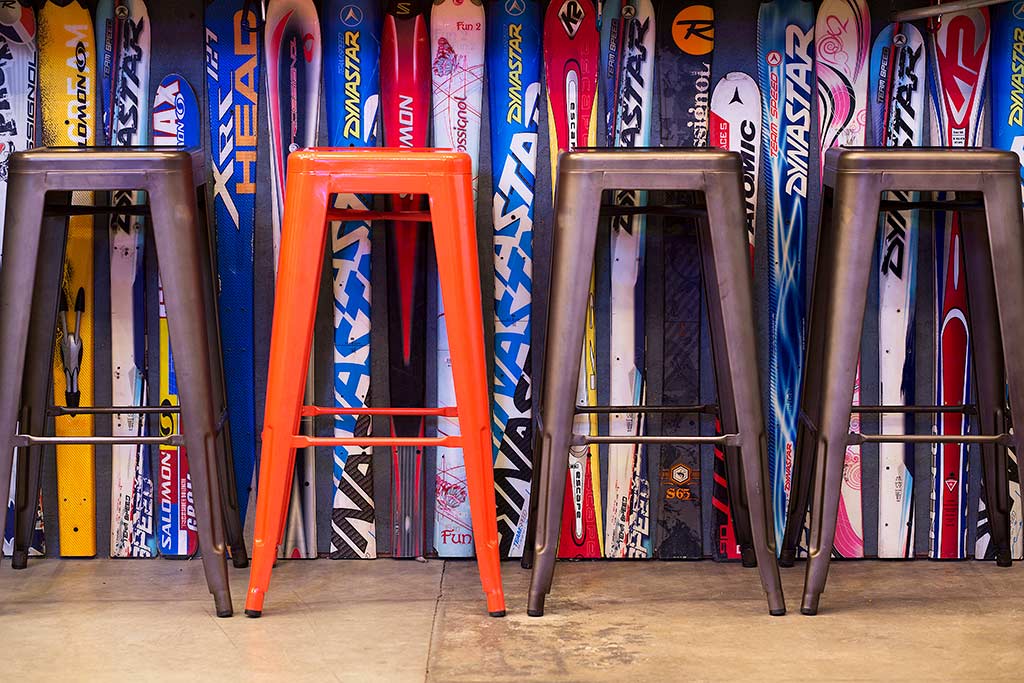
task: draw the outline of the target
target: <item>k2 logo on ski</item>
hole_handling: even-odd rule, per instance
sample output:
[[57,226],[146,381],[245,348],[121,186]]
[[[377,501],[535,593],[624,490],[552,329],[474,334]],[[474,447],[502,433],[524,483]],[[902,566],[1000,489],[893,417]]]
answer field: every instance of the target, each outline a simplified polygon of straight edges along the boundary
[[559,12],[559,17],[567,33],[569,38],[574,38],[584,18],[584,10],[576,0],[565,0]]

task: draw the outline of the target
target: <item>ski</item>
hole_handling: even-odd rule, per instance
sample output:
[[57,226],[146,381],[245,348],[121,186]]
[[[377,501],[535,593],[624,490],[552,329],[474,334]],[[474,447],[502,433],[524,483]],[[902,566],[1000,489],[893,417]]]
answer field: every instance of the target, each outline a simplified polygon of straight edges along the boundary
[[[825,152],[834,147],[864,147],[866,131],[871,27],[867,0],[825,0],[819,8],[816,24],[815,80],[817,85],[820,153],[819,170],[824,168]],[[834,554],[839,557],[852,558],[863,557],[863,515],[861,489],[861,446],[849,444],[846,448],[840,503],[834,541]],[[858,364],[852,405],[860,405],[860,369]],[[851,433],[860,433],[860,413],[852,413],[850,425]]]
[[[149,86],[150,42],[151,28],[147,8],[143,0],[101,0],[96,15],[97,43],[103,46],[100,68],[103,100],[103,124],[107,143],[114,146],[149,145],[151,124]],[[144,218],[114,214],[110,221],[110,247],[112,398],[114,405],[142,406],[148,404],[148,383],[144,256]],[[121,444],[112,446],[111,533],[110,553],[112,557],[153,557],[157,550],[154,522],[154,487],[148,447],[144,445]],[[113,436],[146,436],[148,420],[137,414],[118,414],[113,417]],[[143,202],[142,192],[112,192],[112,203],[116,206],[129,206]]]
[[213,218],[216,234],[218,279],[220,284],[218,302],[231,444],[240,514],[244,521],[254,481],[255,466],[254,335],[254,243],[260,43],[258,36],[256,12],[244,9],[245,0],[213,0],[205,8],[206,86],[210,131],[210,149],[213,178]]
[[[1021,76],[1024,64],[1024,2],[1014,2],[992,7],[991,55],[992,143],[994,147],[1016,152],[1022,160],[1022,196],[1024,194],[1024,85]],[[1024,559],[1024,546],[1020,474],[1017,452],[1008,448],[1009,466],[1010,509],[1009,514],[1012,559]],[[985,507],[985,496],[979,498],[978,532],[975,553],[976,558],[995,559],[995,549],[989,546],[988,517]],[[982,477],[982,491],[985,485]]]
[[[660,125],[661,145],[667,147],[706,147],[709,143],[709,118],[712,58],[714,47],[714,3],[691,0],[665,0],[660,4],[657,34],[657,52],[661,110]],[[702,311],[704,295],[695,219],[666,218],[663,222],[664,305],[662,402],[667,405],[695,405],[700,403]],[[689,444],[673,444],[660,446],[657,499],[658,513],[657,555],[664,559],[700,559],[703,555],[701,447]],[[662,430],[665,435],[699,436],[701,416],[693,414],[670,414],[662,417]],[[670,202],[693,204],[693,193],[674,193]]]
[[498,523],[501,557],[521,557],[524,551],[528,519],[533,457],[531,361],[531,330],[533,259],[533,232],[540,104],[541,16],[538,0],[510,3],[503,0],[491,0],[487,7],[486,63],[489,91],[492,176],[495,282],[494,395],[492,407],[492,436]]
[[772,504],[775,517],[776,542],[779,548],[784,534],[797,427],[804,347],[805,291],[805,254],[807,223],[807,201],[812,99],[812,59],[814,52],[814,6],[805,0],[772,0],[760,6],[758,17],[758,66],[763,108],[762,151],[765,170],[765,190],[769,263],[769,365],[768,455]]
[[[331,0],[324,5],[325,86],[328,126],[328,144],[333,147],[376,147],[379,111],[381,15],[378,0]],[[370,272],[371,266],[370,223],[366,221],[332,222],[331,232],[334,308],[334,394],[336,407],[354,408],[367,405],[370,398]],[[372,448],[340,445],[333,449],[334,496],[332,501],[330,558],[335,559],[376,558],[376,537],[373,492]],[[370,416],[338,415],[334,421],[334,437],[370,436]],[[338,194],[334,208],[364,210],[371,208],[371,197],[366,195]]]
[[[555,185],[558,152],[596,145],[596,117],[600,40],[596,23],[596,11],[591,0],[566,0],[549,4],[545,12],[543,28],[543,52],[545,79],[547,85],[550,163],[553,192]],[[570,448],[568,473],[558,556],[571,558],[603,556],[603,540],[601,532],[601,496],[599,450],[596,445]],[[596,335],[594,313],[594,284],[592,276],[576,402],[583,405],[597,405]],[[597,415],[576,415],[572,430],[577,434],[597,434]]]
[[[932,98],[932,140],[937,146],[956,147],[976,146],[982,142],[986,80],[989,57],[990,23],[988,9],[980,9],[945,15],[938,30],[932,35],[930,55],[930,87]],[[936,389],[937,405],[963,405],[970,402],[970,358],[971,348],[967,306],[966,280],[959,275],[965,271],[960,245],[960,222],[956,212],[935,215]],[[967,480],[969,447],[965,444],[942,444],[934,448],[930,544],[930,556],[935,559],[966,558],[968,502]],[[969,416],[957,412],[940,415],[935,427],[936,433],[942,435],[961,435],[969,432]]]
[[[756,81],[744,72],[731,72],[722,78],[715,87],[711,102],[709,142],[711,146],[740,153],[743,161],[744,203],[752,268],[754,255],[758,195],[761,161],[761,129],[762,117],[760,92]],[[718,561],[742,559],[736,536],[729,498],[729,491],[724,451],[716,446],[714,464],[712,497],[714,544],[711,556]]]
[[[428,231],[416,222],[394,222],[388,232],[388,328],[393,334],[389,347],[389,372],[392,407],[421,407],[425,404],[426,288],[426,260]],[[381,102],[383,142],[386,147],[426,147],[430,120],[430,51],[425,9],[420,1],[404,2],[389,0],[384,19],[381,56]],[[403,446],[392,448],[391,548],[392,556],[406,558],[423,556],[425,539],[424,510],[423,447]],[[391,419],[392,436],[423,437],[425,420],[417,416],[396,416]],[[396,195],[391,201],[393,210],[413,210],[423,207],[422,197]]]
[[[470,154],[472,162],[474,208],[477,194],[484,72],[485,15],[482,0],[435,0],[430,17],[432,91],[433,146]],[[473,537],[462,449],[440,446],[436,450],[434,547],[440,557],[469,557],[473,555]],[[456,406],[455,392],[443,303],[439,285],[438,292],[437,356],[437,399],[439,407]],[[439,437],[458,434],[459,425],[455,418],[437,417],[437,432]]]
[[[320,103],[321,49],[320,27],[314,0],[269,0],[266,13],[265,40],[272,182],[274,263],[276,276],[283,216],[288,153],[298,149],[316,146]],[[317,554],[316,513],[315,447],[307,447],[296,459],[289,507],[279,556],[291,558],[315,558]],[[305,401],[312,403],[314,366],[311,360],[307,380]],[[313,417],[302,419],[302,432],[313,437]]]
[[[0,94],[0,258],[2,258],[2,247],[7,191],[7,169],[10,153],[33,148],[36,142],[38,73],[37,62],[36,18],[31,8],[15,5],[0,13],[0,72],[4,87]],[[15,457],[8,500],[8,511],[3,539],[3,555],[10,555],[13,549],[15,521],[15,502],[17,475],[17,457]],[[34,534],[30,547],[30,554],[44,554],[43,520],[40,495]]]
[[[915,382],[914,359],[917,262],[920,215],[918,211],[887,212],[880,220],[879,265],[879,369],[880,401],[881,405],[905,405],[913,403]],[[924,42],[920,31],[911,24],[889,24],[875,40],[871,66],[870,108],[876,146],[909,147],[922,145],[925,114],[926,65]],[[913,558],[914,518],[913,491],[915,451],[913,444],[879,444],[878,538],[877,555],[881,558]],[[881,434],[913,433],[913,416],[901,414],[881,415]],[[893,196],[898,200],[915,201],[920,193],[897,192]]]
[[[184,447],[161,445],[159,449],[159,475],[157,491],[158,526],[158,542],[161,555],[172,557],[189,557],[196,552],[198,540],[194,501],[186,451]],[[152,110],[153,145],[183,149],[201,148],[201,116],[195,93],[182,75],[169,74],[158,85]],[[162,283],[159,286],[160,393],[160,406],[173,407],[180,406]],[[160,436],[165,437],[181,433],[179,415],[167,412],[160,417]]]

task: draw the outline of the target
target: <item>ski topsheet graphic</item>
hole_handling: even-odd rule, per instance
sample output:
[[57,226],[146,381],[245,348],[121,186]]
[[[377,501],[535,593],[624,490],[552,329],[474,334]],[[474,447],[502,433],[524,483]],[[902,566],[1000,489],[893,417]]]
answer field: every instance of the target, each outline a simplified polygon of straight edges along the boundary
[[486,54],[490,119],[495,267],[495,332],[494,397],[492,407],[492,436],[498,523],[501,557],[522,557],[528,521],[532,467],[531,306],[533,263],[532,245],[541,89],[540,80],[541,41],[540,10],[537,0],[518,2],[492,0],[487,7]]
[[[328,144],[333,147],[377,146],[380,75],[379,71],[381,15],[378,1],[331,0],[324,6],[325,80],[328,126]],[[332,222],[331,233],[334,304],[334,393],[336,406],[349,408],[365,406],[370,398],[370,223],[365,221]],[[376,542],[373,491],[372,448],[338,445],[334,450],[333,480],[335,488],[331,516],[331,559],[376,558]],[[338,415],[334,421],[334,436],[342,438],[370,435],[370,416]],[[339,193],[335,200],[335,208],[361,210],[369,209],[370,196]]]
[[[596,24],[596,11],[591,0],[565,0],[551,3],[545,12],[543,34],[543,54],[548,103],[549,147],[551,158],[552,188],[557,174],[557,152],[596,145],[596,118],[599,40]],[[559,557],[598,557],[602,556],[600,473],[597,445],[571,448],[559,550]],[[592,278],[577,397],[577,404],[595,405],[597,401],[596,340],[593,305],[594,287]],[[578,434],[597,434],[597,415],[576,415],[572,430]]]
[[[472,160],[474,208],[477,189],[483,92],[485,27],[482,0],[435,0],[430,19],[432,92],[433,96],[433,146],[468,153]],[[463,453],[461,449],[439,445],[436,455],[435,548],[441,557],[468,557],[473,555],[473,538]],[[456,406],[454,383],[443,304],[439,286],[437,341],[437,398],[439,407]],[[457,435],[459,426],[456,419],[440,416],[437,420],[438,436]]]
[[[167,556],[190,556],[196,551],[198,539],[193,496],[185,447],[161,445],[159,449],[159,475],[157,491],[158,539],[160,554]],[[153,106],[153,145],[179,148],[201,148],[201,116],[195,94],[183,76],[171,73],[158,85]],[[160,387],[159,397],[161,406],[175,407],[179,405],[177,381],[161,282],[159,289]],[[178,414],[166,413],[160,417],[160,435],[164,437],[181,432]]]
[[[761,160],[761,128],[762,118],[760,93],[755,80],[743,72],[731,72],[721,79],[715,87],[711,102],[709,141],[711,146],[738,152],[743,159],[744,203],[752,265],[754,254],[754,245]],[[712,506],[714,511],[713,526],[715,537],[714,558],[718,560],[741,560],[741,552],[737,540],[729,500],[729,492],[724,451],[716,446]]]
[[[288,154],[298,149],[316,146],[320,101],[321,49],[320,29],[316,9],[312,0],[270,0],[267,9],[264,39],[267,64],[267,102],[269,114],[272,181],[274,262],[276,274],[284,206],[284,196]],[[315,447],[308,447],[296,458],[289,509],[279,552],[281,557],[298,558],[315,558],[317,552],[316,525]],[[306,401],[312,403],[314,364],[310,362],[310,373],[307,379]],[[303,418],[303,433],[310,437],[313,433],[312,417]]]
[[[818,12],[815,33],[815,73],[817,86],[820,145],[819,169],[824,167],[825,151],[834,147],[859,147],[864,145],[867,120],[868,76],[870,57],[870,18],[866,0],[825,0]],[[859,445],[848,445],[846,450],[840,503],[834,541],[834,552],[841,557],[864,557],[861,488],[861,449]],[[852,405],[860,405],[860,374],[858,366]],[[855,412],[851,418],[850,431],[856,434],[860,432],[860,416]]]
[[[96,19],[97,43],[103,46],[100,68],[103,100],[103,119],[106,143],[116,146],[147,145],[150,141],[150,113],[149,74],[151,28],[147,9],[143,0],[101,0]],[[112,396],[114,405],[142,406],[148,404],[148,384],[144,257],[144,221],[143,217],[114,214],[110,221],[110,256]],[[112,446],[111,557],[152,557],[157,549],[154,521],[154,490],[148,446],[122,444]],[[113,435],[134,437],[146,435],[148,421],[138,414],[120,414],[113,417]],[[142,202],[141,192],[112,192],[112,203],[116,206],[128,206]]]
[[765,169],[765,208],[767,219],[767,247],[769,254],[769,400],[768,425],[770,481],[777,543],[780,548],[785,523],[796,437],[803,361],[805,305],[805,253],[807,221],[807,202],[812,96],[812,57],[814,53],[814,15],[812,3],[803,0],[773,0],[760,6],[758,20],[758,66],[763,105],[762,151]]
[[[932,139],[937,146],[958,147],[976,146],[982,142],[986,77],[989,58],[989,16],[987,8],[946,15],[931,41],[930,89],[932,96]],[[971,349],[964,263],[961,246],[961,228],[958,214],[952,212],[935,216],[935,238],[936,384],[938,405],[963,405],[970,402],[970,357]],[[930,555],[935,559],[966,558],[968,501],[967,489],[968,445],[952,443],[935,447],[930,536]],[[947,413],[939,416],[935,429],[939,435],[962,435],[969,431],[969,416],[959,413]]]
[[[1024,196],[1024,81],[1020,78],[1024,65],[1024,2],[1016,2],[992,7],[991,83],[992,87],[992,143],[994,147],[1013,151],[1021,157],[1022,171],[1022,196]],[[1022,514],[1021,487],[1018,456],[1014,450],[1009,450],[1010,466],[1010,539],[1013,559],[1024,559],[1024,518]],[[982,532],[981,525],[988,515],[979,512],[978,543],[975,556],[993,560],[989,557],[988,534]],[[980,497],[980,506],[984,507],[984,497]]]
[[[886,212],[880,219],[879,268],[879,365],[880,401],[881,405],[907,405],[914,401],[914,358],[917,256],[920,212],[916,211]],[[875,145],[891,147],[921,146],[923,139],[927,61],[922,33],[911,24],[888,24],[876,39],[872,56],[870,102]],[[913,556],[914,518],[913,489],[915,448],[912,444],[879,444],[878,553],[881,558],[907,558]],[[913,433],[913,416],[901,414],[881,415],[881,434]],[[912,201],[918,199],[918,193],[893,192],[894,199]]]
[[[34,147],[36,142],[37,91],[36,18],[31,8],[18,6],[16,2],[0,11],[0,75],[3,79],[3,88],[0,92],[0,259],[2,259],[2,246],[7,190],[7,167],[11,153]],[[17,477],[17,458],[15,458],[8,500],[8,511],[3,541],[3,554],[9,555],[13,547],[15,516],[15,492]],[[44,551],[41,506],[37,517],[36,530],[30,548],[30,554],[40,554]]]
[[[714,45],[714,10],[712,3],[687,0],[660,2],[657,23],[658,88],[661,108],[660,129],[662,147],[703,147],[709,144],[709,111],[711,96],[711,68]],[[701,323],[704,295],[695,219],[667,217],[663,221],[664,304],[662,404],[670,405],[695,405],[700,403]],[[656,492],[658,528],[656,550],[658,557],[669,559],[698,559],[703,556],[701,448],[691,444],[661,445]],[[693,436],[700,434],[700,415],[691,414],[665,414],[661,421],[663,434]],[[693,193],[673,193],[668,203],[693,204]]]
[[[395,408],[424,406],[425,401],[426,291],[426,257],[428,233],[419,223],[395,222],[388,231],[388,263],[389,361],[391,403]],[[384,147],[426,147],[430,122],[430,47],[424,8],[417,2],[389,2],[384,19],[381,55],[381,109]],[[391,551],[395,557],[418,557],[423,555],[425,538],[424,511],[423,449],[419,445],[392,448]],[[424,420],[417,416],[394,416],[390,422],[393,436],[420,437],[424,435]],[[421,197],[397,196],[390,199],[394,210],[409,210],[422,208]]]
[[255,12],[244,10],[245,0],[213,0],[205,9],[206,85],[210,131],[210,150],[213,179],[213,217],[216,229],[219,311],[230,433],[239,509],[244,521],[254,479],[255,463],[255,424],[253,339],[254,335],[254,238],[257,142],[260,43]]

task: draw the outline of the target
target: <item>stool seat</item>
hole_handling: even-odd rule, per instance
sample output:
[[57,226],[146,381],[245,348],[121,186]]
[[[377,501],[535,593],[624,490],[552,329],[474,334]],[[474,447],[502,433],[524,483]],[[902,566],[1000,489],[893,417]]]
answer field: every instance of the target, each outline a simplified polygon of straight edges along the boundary
[[288,164],[297,163],[296,172],[307,174],[323,174],[335,176],[344,176],[345,192],[357,193],[381,191],[360,189],[362,182],[374,183],[374,179],[382,176],[381,182],[390,182],[387,178],[399,177],[410,180],[418,176],[445,176],[451,174],[472,174],[471,160],[465,153],[431,148],[328,148],[318,147],[298,150],[289,155]]
[[[637,148],[582,148],[569,153],[564,152],[559,155],[559,174],[593,173],[602,174],[607,187],[629,187],[628,178],[638,175],[642,176],[645,189],[660,190],[677,190],[682,185],[703,186],[699,176],[715,173],[732,174],[742,170],[742,159],[736,153],[714,148],[687,149],[685,154],[680,154],[680,150],[661,147]],[[692,178],[686,180],[679,178],[679,174],[692,174]]]
[[823,183],[835,187],[837,174],[871,174],[882,188],[906,191],[968,191],[980,188],[985,174],[1004,173],[1016,176],[1020,173],[1019,159],[1014,153],[1001,150],[978,148],[957,149],[955,156],[951,156],[948,148],[909,147],[901,148],[880,148],[864,147],[830,150],[826,154],[823,172]]
[[195,187],[204,186],[206,177],[205,158],[202,149],[178,150],[165,147],[144,146],[140,147],[42,147],[22,152],[11,158],[11,170],[21,174],[44,174],[46,191],[71,190],[109,191],[140,188],[123,184],[125,179],[132,178],[134,183],[138,177],[157,174],[187,174]]

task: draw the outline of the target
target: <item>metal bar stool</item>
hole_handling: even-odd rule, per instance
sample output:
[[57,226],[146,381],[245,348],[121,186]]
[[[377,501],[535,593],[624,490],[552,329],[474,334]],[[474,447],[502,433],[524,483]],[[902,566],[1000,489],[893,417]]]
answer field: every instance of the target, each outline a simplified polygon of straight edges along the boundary
[[[1024,222],[1021,211],[1018,158],[1012,153],[993,150],[899,149],[830,150],[825,158],[823,202],[807,343],[805,371],[789,518],[783,559],[792,562],[809,496],[811,511],[809,554],[801,612],[815,615],[826,581],[835,533],[846,446],[850,443],[980,443],[992,537],[1000,566],[1010,565],[1008,512],[1007,447],[1015,447],[1018,439],[1007,433],[1006,388],[1008,384],[1011,411],[1024,407],[1024,358],[1006,351],[1014,348],[1012,336],[1024,328]],[[961,211],[961,249],[965,260],[969,318],[976,383],[977,414],[982,435],[861,435],[849,433],[851,406],[870,271],[877,238],[879,212],[905,209]],[[969,413],[972,406],[947,405],[939,406],[859,406],[860,413]],[[957,192],[955,200],[883,201],[883,192]]]
[[[202,153],[138,148],[97,149],[43,148],[11,155],[3,267],[0,271],[0,386],[22,388],[0,393],[0,490],[8,490],[15,447],[21,460],[16,512],[15,567],[25,567],[30,533],[34,525],[43,450],[47,445],[79,444],[108,445],[125,443],[186,446],[190,461],[199,538],[208,585],[220,617],[232,615],[225,557],[225,526],[235,567],[247,566],[224,421],[225,403],[209,231],[197,212],[197,205],[205,207],[205,172]],[[175,349],[181,408],[120,406],[51,407],[50,399],[53,342],[60,295],[59,289],[69,215],[114,214],[148,215],[162,273],[168,322]],[[48,418],[56,416],[133,414],[148,415],[178,411],[182,417],[184,435],[167,437],[45,437]],[[110,191],[127,189],[147,191],[149,206],[72,206],[71,191]],[[4,523],[7,510],[4,505],[0,519]]]
[[[463,449],[478,566],[489,614],[502,617],[506,611],[501,583],[491,448],[490,420],[478,256],[473,206],[471,161],[468,155],[443,150],[349,149],[305,149],[289,155],[285,206],[272,333],[251,574],[245,614],[260,617],[287,514],[296,448],[346,446],[448,446]],[[449,408],[326,408],[302,405],[310,354],[316,306],[329,220],[390,220],[431,222],[448,328],[457,406]],[[444,416],[459,419],[461,435],[432,438],[378,437],[320,438],[299,434],[300,418],[343,414]],[[332,209],[330,199],[333,193],[429,195],[430,211],[398,211],[386,212]]]
[[[560,155],[555,206],[553,262],[547,335],[550,343],[546,346],[539,411],[540,459],[535,497],[537,502],[536,538],[528,614],[541,617],[551,584],[557,553],[570,446],[597,443],[685,443],[724,446],[731,480],[744,482],[744,493],[733,498],[737,514],[751,518],[752,543],[771,615],[786,613],[774,548],[774,531],[768,495],[766,434],[761,401],[749,256],[742,196],[742,164],[739,154],[717,150],[610,149],[581,151]],[[571,423],[577,411],[704,413],[705,406],[656,406],[576,408],[575,402],[588,292],[604,190],[619,189],[695,191],[706,196],[706,211],[680,208],[680,212],[700,215],[699,239],[703,274],[708,295],[721,424],[725,433],[719,436],[573,436]]]

